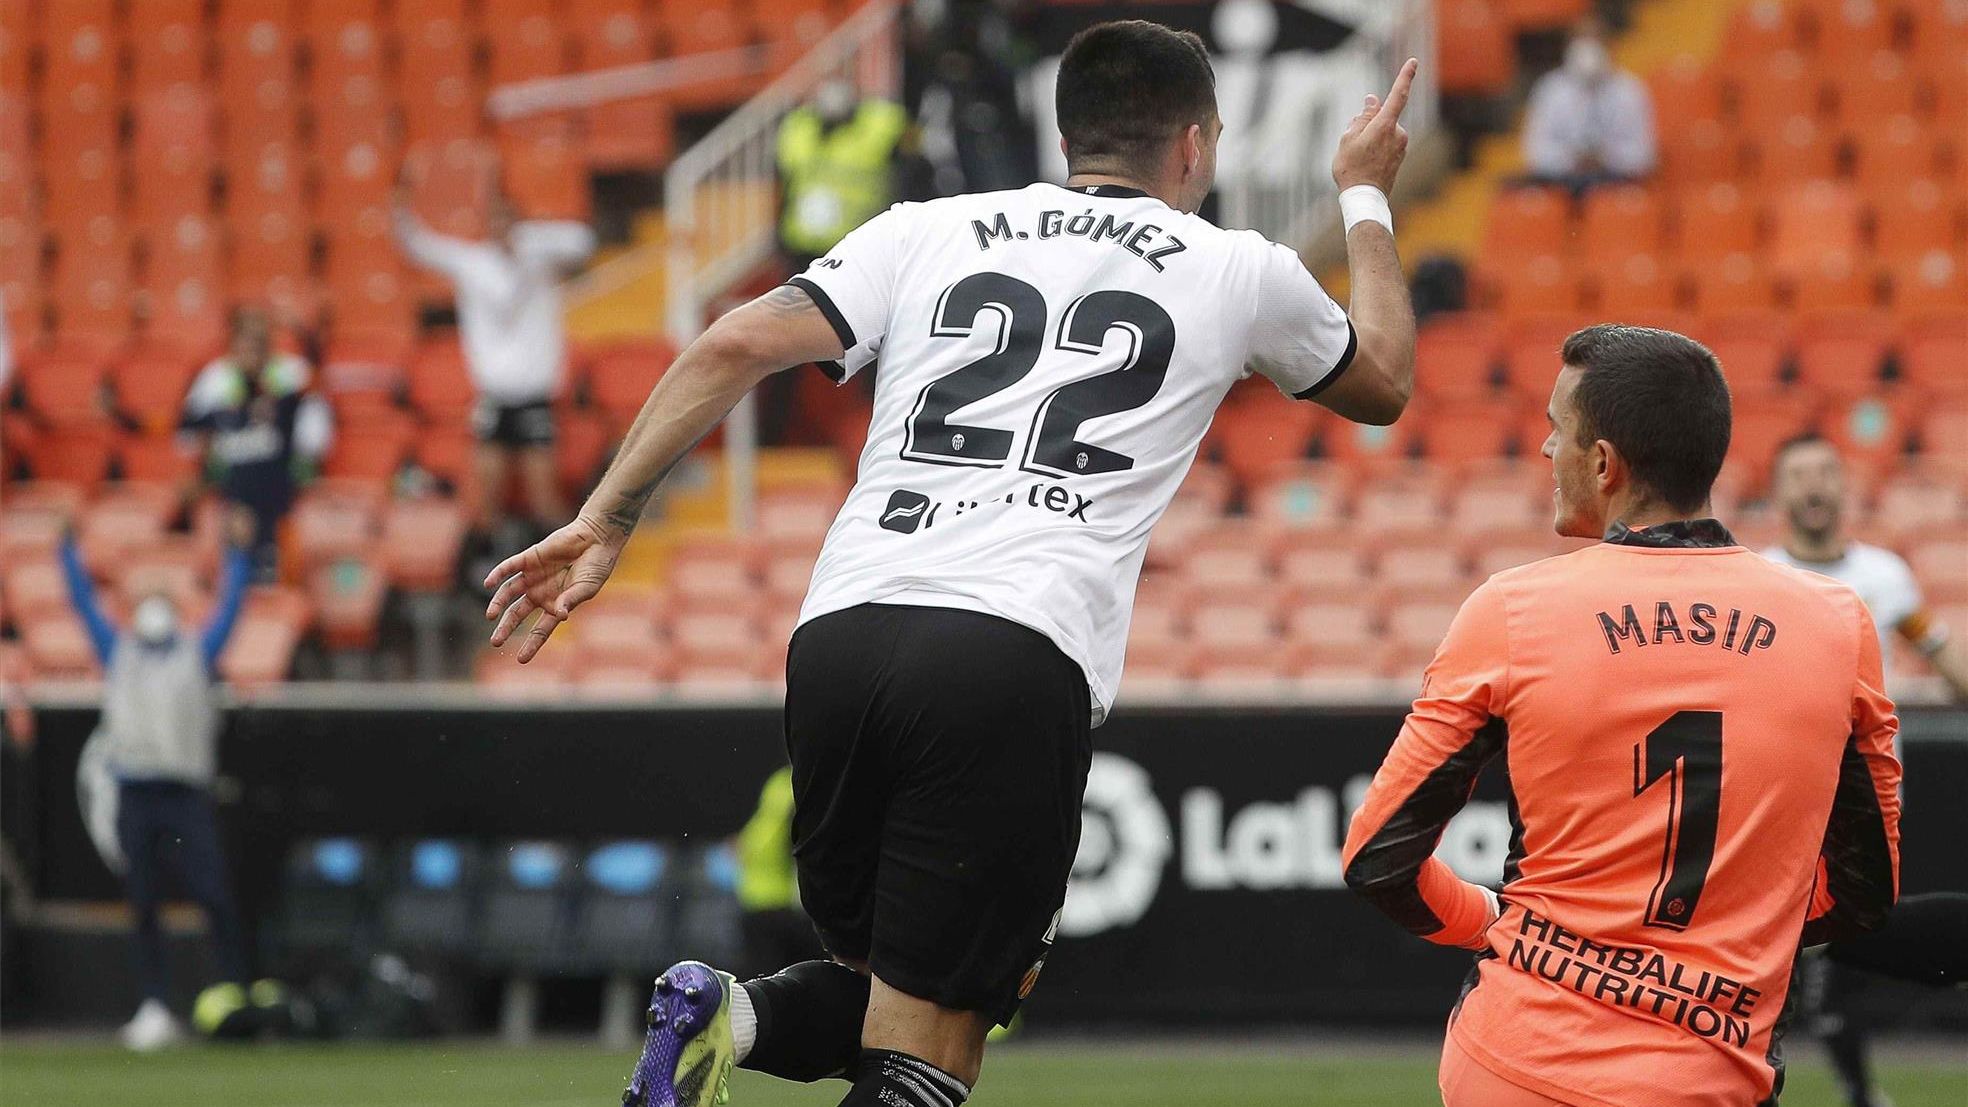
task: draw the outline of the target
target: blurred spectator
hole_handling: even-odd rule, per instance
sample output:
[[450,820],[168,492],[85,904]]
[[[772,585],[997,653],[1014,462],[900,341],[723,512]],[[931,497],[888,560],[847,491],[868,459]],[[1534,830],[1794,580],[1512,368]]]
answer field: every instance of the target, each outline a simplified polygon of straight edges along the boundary
[[120,1032],[125,1046],[138,1050],[158,1049],[182,1035],[169,1009],[165,945],[159,922],[165,854],[173,853],[182,884],[204,910],[224,981],[242,988],[248,977],[246,941],[233,901],[209,791],[215,772],[216,746],[222,719],[216,691],[216,665],[236,620],[252,566],[242,545],[255,529],[254,521],[237,512],[229,517],[229,537],[215,609],[210,621],[194,635],[182,631],[178,607],[167,594],[139,597],[129,629],[118,628],[106,617],[72,535],[63,540],[60,557],[70,596],[105,673],[100,733],[108,769],[116,784],[116,840],[125,865],[126,890],[135,918],[135,954],[143,998],[138,1012]]
[[915,39],[906,61],[910,103],[920,126],[924,182],[911,182],[909,198],[925,199],[960,193],[1022,188],[1039,178],[1035,129],[1019,98],[1019,80],[1033,60],[1017,29],[1015,6],[986,0],[955,0],[914,5]]
[[792,818],[794,803],[791,768],[785,766],[768,778],[761,791],[757,809],[741,831],[735,847],[739,869],[737,895],[741,909],[745,956],[753,973],[771,973],[778,967],[824,956],[813,924],[801,909],[794,865]]
[[558,283],[564,271],[581,263],[596,249],[593,229],[576,221],[520,220],[507,197],[495,192],[487,212],[487,238],[476,241],[447,236],[431,229],[414,214],[406,188],[400,188],[395,208],[395,230],[399,244],[413,261],[446,276],[453,283],[464,359],[480,397],[472,418],[480,444],[477,459],[479,493],[478,526],[488,536],[501,522],[510,473],[517,468],[533,525],[548,529],[569,512],[559,491],[552,448],[555,432],[551,403],[561,384],[566,360],[566,342]]
[[244,306],[232,312],[228,352],[207,365],[195,380],[186,398],[180,428],[207,435],[207,474],[227,500],[249,511],[254,525],[247,545],[257,575],[264,580],[277,574],[279,524],[294,504],[299,487],[311,478],[332,437],[332,416],[326,403],[310,392],[311,370],[305,358],[273,349],[273,323],[266,310]]
[[1576,25],[1560,66],[1539,78],[1530,94],[1525,132],[1525,155],[1530,178],[1579,190],[1598,184],[1644,177],[1655,169],[1656,141],[1651,98],[1645,86],[1635,75],[1615,67],[1607,48],[1604,24],[1590,16]]
[[1776,456],[1772,485],[1773,497],[1786,525],[1782,543],[1761,551],[1768,558],[1830,577],[1850,585],[1871,613],[1880,641],[1882,662],[1891,670],[1890,637],[1898,636],[1923,656],[1947,684],[1954,698],[1968,702],[1968,656],[1927,606],[1911,567],[1896,552],[1852,539],[1844,527],[1847,486],[1844,462],[1833,442],[1809,432],[1785,443]]
[[849,232],[888,207],[897,198],[894,178],[898,148],[909,123],[901,106],[881,99],[860,99],[853,82],[837,76],[819,85],[810,103],[794,110],[781,122],[776,141],[777,165],[781,196],[779,243],[791,267],[797,272],[830,250]]

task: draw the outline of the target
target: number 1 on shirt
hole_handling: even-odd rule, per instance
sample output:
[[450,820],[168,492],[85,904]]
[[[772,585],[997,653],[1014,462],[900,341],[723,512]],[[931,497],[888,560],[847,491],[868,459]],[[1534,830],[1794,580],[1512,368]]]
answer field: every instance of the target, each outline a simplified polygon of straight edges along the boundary
[[1650,893],[1645,925],[1681,931],[1692,923],[1713,858],[1717,832],[1723,753],[1723,715],[1716,711],[1681,710],[1673,715],[1634,746],[1634,797],[1639,797],[1665,778],[1668,797],[1668,814],[1661,873]]

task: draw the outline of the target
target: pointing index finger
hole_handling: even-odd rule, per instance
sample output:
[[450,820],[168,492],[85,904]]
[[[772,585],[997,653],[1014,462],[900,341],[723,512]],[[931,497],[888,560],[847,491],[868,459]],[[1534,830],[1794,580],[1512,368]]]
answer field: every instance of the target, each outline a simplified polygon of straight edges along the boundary
[[1393,83],[1376,119],[1386,119],[1390,124],[1398,122],[1409,99],[1412,84],[1418,71],[1418,59],[1410,58],[1405,62]]

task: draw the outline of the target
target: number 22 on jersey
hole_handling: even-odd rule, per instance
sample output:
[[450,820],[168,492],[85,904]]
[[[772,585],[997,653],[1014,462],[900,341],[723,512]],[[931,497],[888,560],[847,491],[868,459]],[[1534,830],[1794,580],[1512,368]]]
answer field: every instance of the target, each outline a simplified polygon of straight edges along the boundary
[[[1174,323],[1165,310],[1150,299],[1130,291],[1106,290],[1082,294],[1064,309],[1050,346],[1054,350],[1097,357],[1116,328],[1126,335],[1130,346],[1118,369],[1056,387],[1035,407],[1019,469],[1056,478],[1132,469],[1134,458],[1078,439],[1080,429],[1087,420],[1137,409],[1150,402],[1162,387],[1175,347]],[[987,312],[997,315],[997,343],[994,351],[925,385],[908,416],[902,458],[926,463],[997,468],[1010,462],[1015,430],[950,422],[958,411],[1013,386],[1030,374],[1044,353],[1049,310],[1039,289],[1006,274],[987,272],[970,275],[950,286],[939,299],[933,319],[933,336],[964,339],[977,333]]]

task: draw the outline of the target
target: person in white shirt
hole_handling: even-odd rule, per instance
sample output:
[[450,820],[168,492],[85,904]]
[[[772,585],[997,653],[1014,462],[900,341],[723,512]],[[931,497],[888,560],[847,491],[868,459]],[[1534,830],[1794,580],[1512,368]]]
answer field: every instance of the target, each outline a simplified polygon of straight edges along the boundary
[[1560,66],[1538,78],[1530,94],[1524,136],[1525,157],[1530,178],[1579,190],[1600,183],[1641,178],[1653,173],[1656,163],[1656,138],[1650,93],[1635,75],[1615,67],[1606,46],[1604,26],[1597,18],[1587,18],[1576,25]]
[[558,485],[553,452],[554,426],[551,404],[561,384],[567,358],[559,280],[565,271],[586,259],[597,245],[591,227],[577,221],[521,220],[504,194],[494,194],[487,213],[487,238],[473,241],[437,233],[416,216],[404,190],[400,190],[395,207],[395,232],[400,245],[414,262],[445,275],[454,285],[458,323],[465,361],[480,397],[472,418],[480,444],[476,463],[479,489],[478,524],[483,533],[492,533],[503,517],[503,494],[515,465],[533,523],[547,528],[567,513]]
[[[1852,587],[1869,610],[1879,634],[1882,660],[1891,666],[1890,636],[1898,635],[1922,653],[1958,699],[1968,699],[1968,658],[1926,609],[1919,585],[1907,563],[1893,551],[1849,539],[1844,530],[1846,483],[1843,462],[1834,444],[1811,432],[1784,443],[1775,460],[1772,495],[1785,520],[1784,542],[1762,551],[1766,558],[1834,578]],[[1860,968],[1916,980],[1925,978],[1906,969],[1941,949],[1955,949],[1954,961],[1963,961],[1962,923],[1968,920],[1968,897],[1939,893],[1901,898],[1882,929],[1864,938],[1832,944],[1827,955],[1800,959],[1800,994],[1808,1027],[1824,1042],[1845,1098],[1852,1107],[1875,1107],[1890,1103],[1873,1083],[1868,1026],[1853,993],[1859,981],[1847,968]],[[1935,942],[1927,934],[1954,933],[1953,941]]]
[[1780,449],[1774,465],[1773,498],[1787,525],[1783,543],[1762,551],[1770,559],[1838,579],[1855,589],[1869,610],[1881,637],[1882,658],[1891,663],[1890,635],[1897,635],[1921,653],[1947,684],[1955,698],[1968,700],[1968,658],[1945,625],[1939,624],[1926,609],[1919,585],[1906,561],[1892,551],[1850,539],[1844,531],[1845,475],[1842,459],[1831,442],[1813,433],[1790,440]]
[[[1212,188],[1221,124],[1209,56],[1197,35],[1137,20],[1098,24],[1078,34],[1061,59],[1056,96],[1068,181],[896,206],[861,225],[789,283],[721,317],[659,379],[615,460],[575,520],[488,574],[495,647],[518,635],[521,663],[608,580],[634,523],[667,471],[763,379],[811,362],[839,381],[879,363],[870,429],[855,485],[827,536],[789,653],[785,716],[794,790],[794,851],[802,902],[832,956],[745,983],[695,961],[676,964],[656,984],[644,1054],[623,1103],[710,1107],[733,1063],[797,1081],[847,1074],[854,1083],[842,1107],[957,1107],[977,1080],[989,1026],[1009,1022],[1046,961],[1077,846],[1092,754],[1090,732],[1115,702],[1136,585],[1151,530],[1174,497],[1219,406],[1236,381],[1254,372],[1349,419],[1386,425],[1401,416],[1414,386],[1414,321],[1386,205],[1408,138],[1398,123],[1418,65],[1410,59],[1383,102],[1369,95],[1333,159],[1353,283],[1350,312],[1331,299],[1292,250],[1251,231],[1222,230],[1194,213]],[[720,787],[684,773],[669,788]]]

